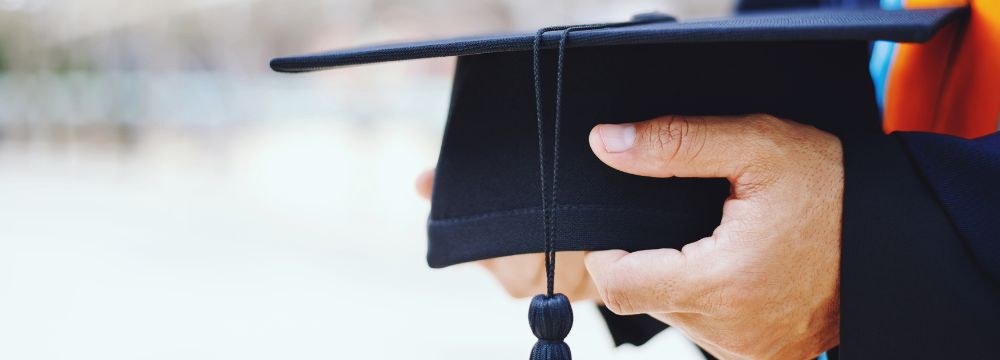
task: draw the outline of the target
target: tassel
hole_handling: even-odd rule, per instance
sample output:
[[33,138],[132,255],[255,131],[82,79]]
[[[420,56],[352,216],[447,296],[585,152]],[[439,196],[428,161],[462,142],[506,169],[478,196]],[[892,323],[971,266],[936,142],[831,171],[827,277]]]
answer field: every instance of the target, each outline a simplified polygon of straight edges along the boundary
[[[559,164],[561,110],[565,56],[570,33],[574,31],[607,28],[657,22],[675,21],[673,17],[661,14],[644,14],[628,22],[620,23],[549,27],[538,30],[535,35],[532,52],[532,65],[538,138],[539,172],[545,263],[547,282],[546,294],[537,295],[532,299],[529,309],[529,324],[538,340],[533,347],[530,356],[530,360],[571,360],[570,348],[564,341],[572,326],[573,314],[569,299],[563,294],[554,293],[556,249],[556,217]],[[551,191],[547,191],[544,150],[544,125],[542,108],[541,67],[541,47],[544,34],[550,31],[562,31],[558,45],[553,133],[551,181]]]
[[564,294],[555,294],[553,295],[537,295],[532,299],[529,309],[529,324],[534,334],[538,339],[531,351],[530,360],[572,360],[570,348],[564,341],[572,326],[573,320],[572,308],[569,300]]

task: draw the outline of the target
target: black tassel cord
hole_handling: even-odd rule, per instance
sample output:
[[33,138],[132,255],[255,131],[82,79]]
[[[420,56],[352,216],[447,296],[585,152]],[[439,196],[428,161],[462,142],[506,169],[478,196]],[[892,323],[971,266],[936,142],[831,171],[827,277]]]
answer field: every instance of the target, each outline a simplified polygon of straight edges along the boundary
[[[579,30],[589,30],[664,21],[674,21],[672,17],[659,14],[644,14],[630,22],[620,23],[550,27],[539,30],[536,34],[533,45],[533,75],[538,137],[538,146],[542,217],[544,236],[544,262],[547,283],[546,294],[535,295],[529,307],[529,324],[534,334],[538,339],[531,351],[530,360],[572,360],[571,352],[569,347],[564,341],[570,331],[573,321],[573,314],[569,299],[564,294],[554,293],[556,220],[561,114],[561,107],[563,91],[563,81],[566,47],[571,32]],[[552,31],[561,31],[558,47],[553,134],[553,149],[551,191],[547,191],[545,176],[544,141],[544,125],[542,107],[540,59],[543,34]]]
[[[544,231],[544,261],[547,283],[546,294],[537,295],[532,299],[529,309],[529,325],[538,340],[533,347],[530,356],[530,360],[571,360],[570,348],[564,341],[572,326],[573,312],[568,299],[564,294],[554,294],[554,270],[555,264],[554,233],[556,194],[558,182],[559,131],[561,118],[560,109],[565,41],[572,27],[543,28],[537,32],[533,46],[533,69],[538,137],[538,147],[543,233]],[[560,41],[557,70],[555,120],[553,134],[553,158],[552,189],[551,193],[547,191],[545,177],[544,144],[544,124],[542,110],[540,60],[540,50],[542,38],[546,31],[563,30]]]

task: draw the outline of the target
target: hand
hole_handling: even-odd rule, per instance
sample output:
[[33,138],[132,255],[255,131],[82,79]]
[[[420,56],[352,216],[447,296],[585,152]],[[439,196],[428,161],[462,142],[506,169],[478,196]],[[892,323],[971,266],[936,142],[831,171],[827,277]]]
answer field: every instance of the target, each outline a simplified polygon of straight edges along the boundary
[[[501,284],[510,295],[517,298],[525,298],[544,293],[546,289],[546,276],[544,268],[544,257],[542,253],[508,256],[480,261],[476,262],[486,268]],[[588,274],[584,265],[585,252],[577,251],[573,252],[559,252],[556,273],[555,291],[564,294],[572,301],[583,300],[600,300],[593,282]],[[430,200],[434,178],[434,170],[427,170],[417,178],[417,192],[424,198]]]
[[711,236],[684,246],[681,250],[665,249],[630,252],[615,250],[592,252],[586,256],[586,265],[607,308],[618,314],[647,313],[683,331],[696,343],[722,359],[773,358],[801,360],[811,358],[839,344],[839,271],[843,181],[842,149],[838,138],[812,127],[764,115],[734,117],[691,117],[669,116],[630,125],[599,125],[590,132],[590,147],[601,161],[620,171],[643,176],[672,177],[727,178],[731,184],[731,195],[724,204],[722,222]]

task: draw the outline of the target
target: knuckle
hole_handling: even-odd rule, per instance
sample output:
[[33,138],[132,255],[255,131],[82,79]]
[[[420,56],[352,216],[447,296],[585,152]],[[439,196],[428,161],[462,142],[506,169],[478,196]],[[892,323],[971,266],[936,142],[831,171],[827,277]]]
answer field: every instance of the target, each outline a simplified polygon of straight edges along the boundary
[[630,302],[626,293],[622,291],[620,287],[613,285],[603,287],[602,297],[605,303],[605,306],[611,311],[616,314],[623,315],[629,313],[631,310]]
[[653,150],[667,162],[672,161],[679,155],[691,153],[691,150],[698,147],[697,142],[699,131],[698,124],[683,116],[673,115],[662,117],[650,122],[647,131],[647,139],[649,148]]
[[783,123],[784,121],[782,119],[769,114],[763,113],[756,113],[748,116],[750,122],[755,125],[763,127],[773,127]]
[[796,124],[767,114],[755,114],[747,116],[744,120],[743,129],[746,133],[749,145],[744,152],[744,156],[748,159],[742,181],[743,189],[748,192],[755,192],[763,189],[777,181],[778,174],[788,162],[788,158],[801,151],[801,146],[796,145]]
[[632,314],[636,312],[631,292],[618,282],[614,281],[605,281],[601,287],[601,295],[606,307],[615,314],[623,315]]
[[669,149],[668,144],[672,143],[671,127],[673,122],[673,116],[667,116],[648,123],[646,138],[649,146],[651,149],[661,153],[666,151]]
[[768,114],[754,114],[747,117],[744,121],[747,130],[756,140],[767,144],[778,138],[782,138],[783,134],[787,133],[791,124],[786,121]]

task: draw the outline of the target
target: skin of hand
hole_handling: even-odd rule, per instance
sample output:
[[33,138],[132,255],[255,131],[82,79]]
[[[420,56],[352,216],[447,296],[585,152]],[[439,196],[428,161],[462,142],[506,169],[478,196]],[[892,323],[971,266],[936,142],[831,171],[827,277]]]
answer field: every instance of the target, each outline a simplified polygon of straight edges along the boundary
[[842,147],[838,138],[815,128],[766,115],[730,117],[695,117],[667,116],[632,124],[595,126],[589,138],[593,152],[606,164],[625,173],[654,177],[727,178],[731,185],[730,196],[724,204],[722,221],[712,235],[680,248],[631,252],[612,250],[587,253],[584,261],[606,307],[621,315],[647,313],[683,331],[690,339],[721,359],[810,359],[839,344],[839,276],[843,183]]
[[[476,263],[482,266],[493,275],[510,295],[516,298],[524,298],[544,293],[546,289],[546,276],[544,268],[544,256],[540,254],[522,254],[479,261]],[[565,294],[571,301],[586,300],[591,300],[599,303],[601,299],[584,265],[584,258],[587,252],[575,251],[573,252],[558,252],[557,257],[558,264],[556,271],[555,292]],[[416,185],[418,195],[430,201],[433,187],[434,170],[427,170],[418,177]]]

